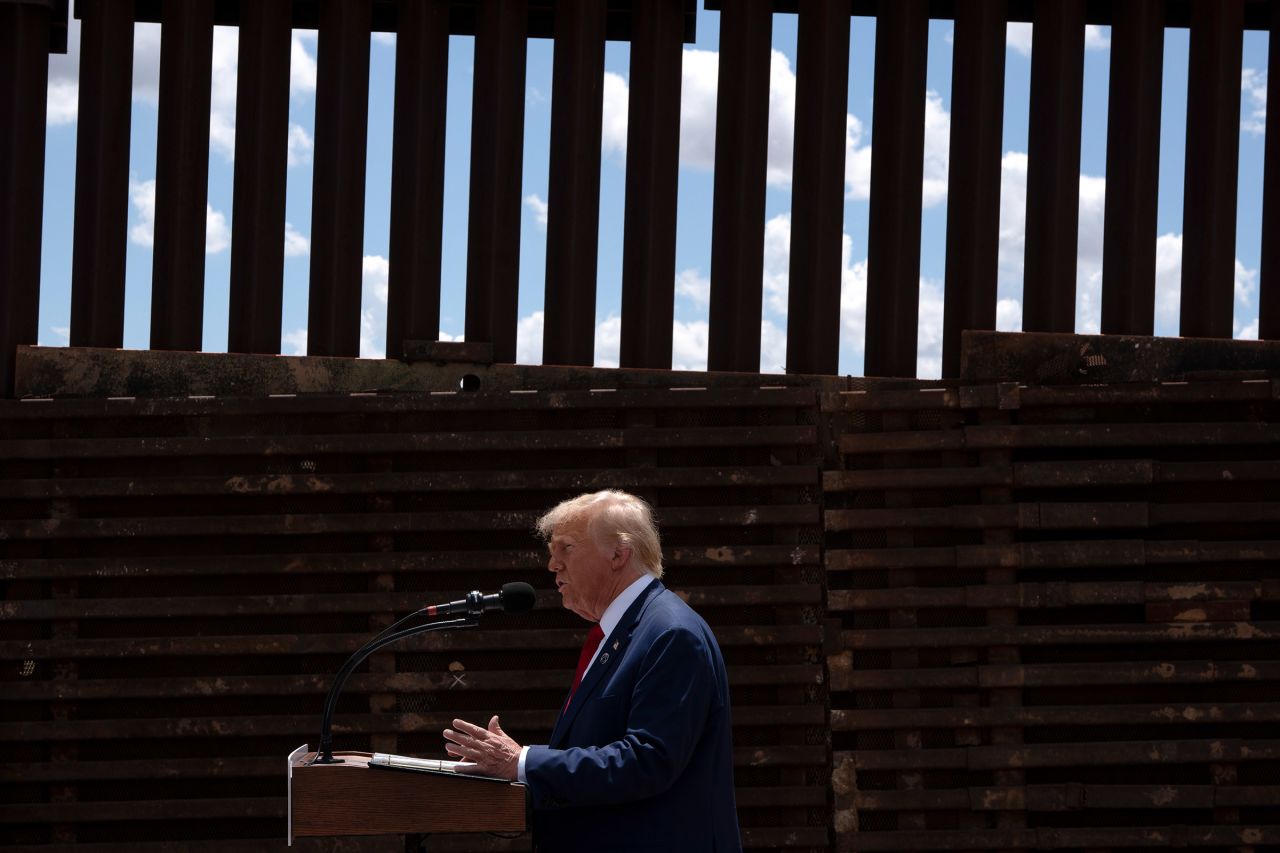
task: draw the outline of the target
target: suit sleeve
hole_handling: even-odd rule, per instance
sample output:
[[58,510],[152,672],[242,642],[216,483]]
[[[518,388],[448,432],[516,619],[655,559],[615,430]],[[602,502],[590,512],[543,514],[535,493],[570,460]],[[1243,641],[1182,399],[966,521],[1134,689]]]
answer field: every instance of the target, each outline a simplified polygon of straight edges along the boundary
[[672,785],[686,767],[706,726],[716,682],[710,651],[704,638],[697,632],[677,626],[659,635],[647,651],[633,690],[625,735],[620,739],[602,746],[561,749],[531,746],[526,759],[526,775],[535,808],[602,805],[637,800],[657,795]]

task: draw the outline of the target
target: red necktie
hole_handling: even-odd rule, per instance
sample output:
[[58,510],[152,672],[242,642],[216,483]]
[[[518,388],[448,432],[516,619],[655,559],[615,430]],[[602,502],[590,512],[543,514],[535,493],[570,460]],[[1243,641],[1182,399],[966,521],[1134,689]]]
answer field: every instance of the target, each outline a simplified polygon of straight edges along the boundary
[[562,711],[567,709],[572,699],[595,652],[604,638],[603,630],[598,623],[592,626],[584,642],[580,655],[572,687],[568,698]]

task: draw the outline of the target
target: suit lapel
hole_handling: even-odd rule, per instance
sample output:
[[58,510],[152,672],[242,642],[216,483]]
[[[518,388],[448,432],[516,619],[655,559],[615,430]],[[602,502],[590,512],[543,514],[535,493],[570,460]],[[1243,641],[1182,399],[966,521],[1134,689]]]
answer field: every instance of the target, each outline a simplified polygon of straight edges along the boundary
[[606,676],[624,655],[645,608],[665,587],[655,578],[631,605],[610,635],[605,637],[597,651],[594,659],[568,706],[558,718],[552,733],[550,746],[557,749],[580,710],[587,704]]

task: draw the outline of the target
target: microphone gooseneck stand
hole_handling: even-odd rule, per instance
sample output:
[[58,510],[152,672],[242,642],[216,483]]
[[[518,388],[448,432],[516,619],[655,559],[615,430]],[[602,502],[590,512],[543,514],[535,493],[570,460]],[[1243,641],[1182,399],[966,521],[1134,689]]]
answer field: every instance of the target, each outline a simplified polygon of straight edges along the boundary
[[338,695],[350,674],[373,652],[413,635],[451,628],[475,627],[484,608],[480,607],[469,611],[464,617],[396,630],[401,625],[426,611],[416,611],[400,620],[364,645],[351,656],[338,672],[326,699],[323,714],[321,736],[317,756],[313,763],[327,764],[342,763],[342,759],[333,757],[331,725]]

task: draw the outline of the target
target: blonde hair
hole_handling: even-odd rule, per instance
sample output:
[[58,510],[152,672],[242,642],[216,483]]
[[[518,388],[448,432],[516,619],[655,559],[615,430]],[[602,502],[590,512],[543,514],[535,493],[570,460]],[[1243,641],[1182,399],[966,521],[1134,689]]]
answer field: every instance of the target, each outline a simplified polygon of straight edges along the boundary
[[591,537],[597,545],[607,547],[620,542],[630,547],[636,564],[646,573],[660,579],[664,572],[659,534],[650,505],[641,498],[619,490],[604,490],[597,492],[583,494],[558,504],[538,519],[536,529],[543,538],[549,540],[557,527],[585,520]]

